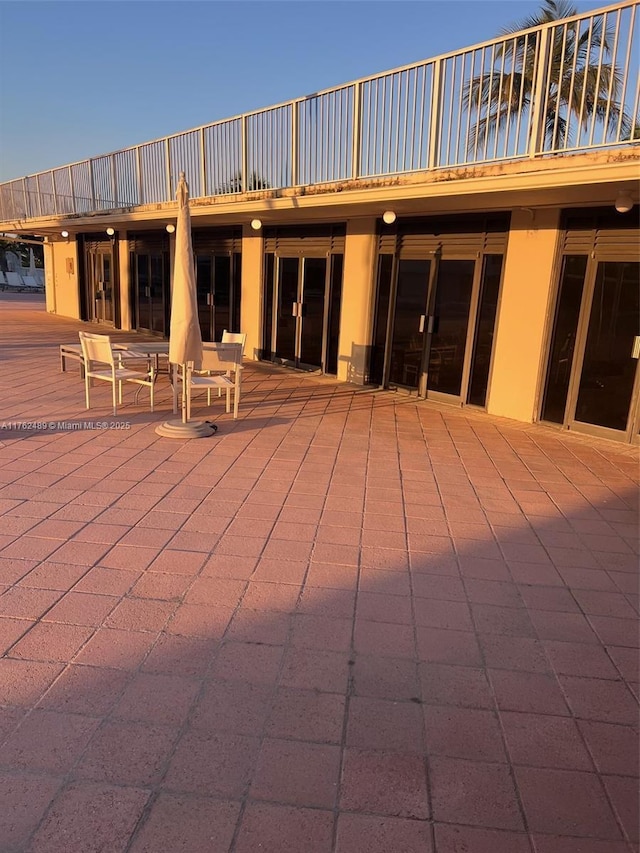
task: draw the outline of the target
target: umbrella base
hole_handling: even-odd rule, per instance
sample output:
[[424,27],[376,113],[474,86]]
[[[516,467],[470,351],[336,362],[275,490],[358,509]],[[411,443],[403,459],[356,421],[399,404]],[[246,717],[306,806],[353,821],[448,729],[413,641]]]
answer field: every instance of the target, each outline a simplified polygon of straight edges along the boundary
[[188,439],[202,438],[213,436],[217,430],[217,426],[211,422],[191,421],[185,423],[181,420],[172,420],[159,425],[155,428],[155,432],[159,435],[163,437],[187,440]]

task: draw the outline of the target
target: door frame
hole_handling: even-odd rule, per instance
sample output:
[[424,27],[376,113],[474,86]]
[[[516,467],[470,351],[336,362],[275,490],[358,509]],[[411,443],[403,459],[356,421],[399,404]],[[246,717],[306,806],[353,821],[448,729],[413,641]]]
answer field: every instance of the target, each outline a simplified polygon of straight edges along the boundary
[[[503,253],[494,251],[472,252],[455,252],[444,257],[442,243],[435,251],[422,253],[421,258],[402,258],[396,253],[393,257],[387,328],[386,349],[383,371],[383,387],[389,387],[433,401],[459,406],[474,405],[467,403],[475,341],[485,265],[485,257],[498,254],[504,257]],[[428,388],[430,355],[434,337],[435,311],[435,303],[440,265],[449,261],[474,261],[474,267],[470,298],[460,392],[457,396]],[[422,354],[419,371],[417,389],[390,382],[391,358],[391,346],[396,319],[396,309],[398,286],[399,267],[402,260],[421,260],[430,262],[429,275],[426,292],[424,321],[425,325]],[[495,323],[497,321],[502,288],[500,283],[498,297],[498,307]],[[504,262],[501,273],[501,283],[504,272]]]
[[[120,328],[120,302],[119,271],[115,246],[115,239],[108,238],[104,239],[100,236],[88,234],[82,236],[82,266],[84,298],[86,311],[86,320],[110,328]],[[98,266],[100,256],[108,256],[110,260],[111,286],[111,307],[112,319],[108,320],[98,317],[96,307],[99,281]]]
[[629,443],[638,439],[638,429],[640,425],[640,360],[636,360],[636,371],[631,393],[626,428],[621,430],[576,420],[575,415],[590,323],[597,276],[599,265],[603,263],[623,263],[629,261],[640,263],[636,258],[614,258],[592,254],[588,258],[579,313],[574,350],[574,354],[562,427],[573,432]]
[[[311,250],[301,253],[274,252],[273,280],[273,318],[271,334],[271,362],[309,372],[320,369],[324,375],[326,371],[328,343],[327,339],[330,310],[332,255],[343,253],[337,252]],[[313,258],[325,260],[321,353],[321,365],[308,364],[301,361],[302,339],[304,328],[304,316],[301,312],[304,305],[304,285],[306,260]],[[280,290],[280,276],[281,262],[285,259],[298,260],[297,285],[295,308],[296,313],[292,315],[295,319],[294,346],[294,359],[284,358],[276,355],[278,330],[278,305]]]
[[462,407],[466,404],[471,373],[471,361],[473,354],[473,345],[476,332],[479,299],[484,269],[484,254],[477,255],[463,254],[447,257],[442,259],[441,253],[436,256],[435,270],[430,282],[431,291],[430,296],[428,320],[433,316],[435,323],[435,301],[441,262],[472,260],[474,264],[465,341],[465,350],[462,365],[460,394],[455,395],[428,389],[428,370],[434,334],[433,330],[428,333],[425,340],[424,371],[424,398]]

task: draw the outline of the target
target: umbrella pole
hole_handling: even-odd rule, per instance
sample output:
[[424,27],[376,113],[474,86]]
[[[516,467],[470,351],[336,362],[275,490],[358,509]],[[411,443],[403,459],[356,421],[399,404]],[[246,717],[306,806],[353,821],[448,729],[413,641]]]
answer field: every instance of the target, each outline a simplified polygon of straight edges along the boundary
[[182,423],[186,424],[188,419],[187,416],[187,384],[190,380],[190,374],[188,369],[188,365],[185,363],[183,366],[182,398]]

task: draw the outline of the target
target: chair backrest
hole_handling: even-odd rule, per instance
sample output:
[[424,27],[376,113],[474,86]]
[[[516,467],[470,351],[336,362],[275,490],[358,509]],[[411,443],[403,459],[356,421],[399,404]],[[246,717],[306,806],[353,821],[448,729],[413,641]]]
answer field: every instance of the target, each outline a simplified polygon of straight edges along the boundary
[[223,371],[234,370],[242,363],[242,348],[240,344],[236,343],[231,343],[211,344],[205,343],[203,346],[203,353],[201,369],[204,371]]
[[8,285],[13,288],[22,288],[23,284],[21,276],[17,272],[13,271],[6,271],[6,277]]
[[79,331],[79,336],[85,361],[89,367],[91,361],[114,365],[114,358],[109,335],[104,335]]
[[231,343],[240,344],[242,353],[244,356],[244,351],[246,340],[246,333],[236,333],[230,332],[225,329],[222,335],[222,343]]

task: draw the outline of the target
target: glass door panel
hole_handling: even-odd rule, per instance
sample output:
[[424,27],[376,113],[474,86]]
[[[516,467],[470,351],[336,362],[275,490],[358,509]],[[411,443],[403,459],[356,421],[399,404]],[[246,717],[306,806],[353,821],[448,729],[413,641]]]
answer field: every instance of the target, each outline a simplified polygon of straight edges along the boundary
[[586,255],[564,256],[554,321],[541,415],[541,419],[552,423],[563,424],[564,420],[574,355],[574,351],[588,259]]
[[151,328],[152,331],[164,334],[165,330],[165,310],[164,287],[164,266],[162,257],[158,255],[151,255],[150,284],[150,298]]
[[90,277],[90,292],[92,296],[93,314],[91,318],[93,321],[102,322],[104,313],[103,306],[103,287],[102,256],[95,251],[91,251],[88,257],[87,269]]
[[296,258],[278,258],[278,280],[276,332],[276,343],[275,354],[277,358],[287,361],[295,361],[296,352],[297,313],[299,269],[300,259]]
[[493,349],[494,335],[503,259],[503,255],[487,255],[484,259],[484,263],[477,316],[467,402],[476,405],[484,407],[486,403],[490,368]]
[[629,418],[638,362],[631,354],[640,328],[640,264],[636,262],[601,262],[597,269],[575,410],[575,421],[625,432]]
[[204,341],[212,341],[211,333],[212,327],[212,260],[210,256],[196,255],[196,286],[197,294],[198,316],[202,339]]
[[338,356],[343,275],[343,255],[335,254],[330,256],[331,269],[327,329],[326,334],[327,338],[326,359],[324,367],[326,373],[336,375],[338,371]]
[[137,299],[138,316],[137,321],[137,327],[143,329],[151,330],[150,293],[149,268],[149,255],[137,254],[136,259]]
[[325,298],[327,263],[327,258],[312,257],[303,259],[303,276],[301,300],[301,307],[300,355],[299,359],[300,363],[306,366],[315,368],[322,367]]
[[414,389],[418,389],[423,353],[426,309],[431,261],[403,259],[398,262],[397,287],[394,320],[390,351],[390,362],[389,383]]
[[99,283],[101,295],[101,318],[102,322],[113,324],[114,317],[112,267],[112,259],[110,254],[99,253],[98,258],[98,268],[101,274]]
[[224,330],[231,330],[231,319],[230,315],[231,303],[231,256],[225,255],[215,255],[214,263],[213,303],[214,307],[213,330],[213,340],[220,341]]
[[436,286],[434,308],[434,326],[430,344],[428,366],[427,389],[454,396],[460,396],[462,383],[475,264],[475,260],[441,260],[439,264]]

